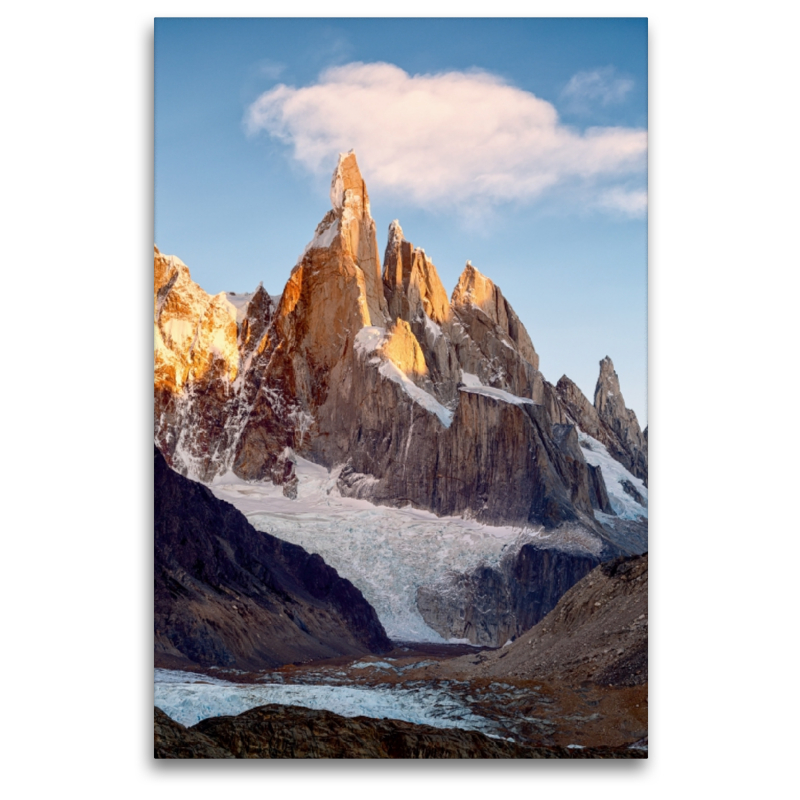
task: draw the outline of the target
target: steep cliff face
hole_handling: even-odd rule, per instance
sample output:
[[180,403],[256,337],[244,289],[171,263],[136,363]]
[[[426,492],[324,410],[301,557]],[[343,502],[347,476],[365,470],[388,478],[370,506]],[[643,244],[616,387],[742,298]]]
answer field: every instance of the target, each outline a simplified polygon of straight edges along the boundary
[[424,251],[406,240],[396,219],[390,225],[384,264],[383,282],[390,318],[408,323],[424,355],[426,372],[432,381],[430,390],[439,402],[450,405],[456,401],[458,384],[461,374],[460,366],[451,338],[453,312],[443,285],[434,266]]
[[600,363],[600,372],[595,391],[594,406],[567,376],[562,376],[556,387],[558,398],[569,420],[580,428],[585,433],[603,443],[611,456],[647,485],[648,470],[647,439],[640,429],[635,413],[626,407],[619,385],[619,380],[610,357],[605,357]]
[[453,575],[438,585],[421,587],[417,593],[417,604],[425,622],[445,638],[467,639],[473,644],[500,647],[509,640],[514,639],[544,618],[554,607],[564,593],[600,563],[600,558],[586,551],[551,549],[525,544],[509,553],[496,567],[483,565],[468,573]]
[[646,440],[640,428],[635,412],[626,407],[620,388],[619,380],[611,359],[607,355],[600,363],[600,372],[595,391],[594,404],[599,416],[611,429],[618,438],[626,452],[630,455],[630,471],[647,482],[647,447]]
[[317,555],[311,555],[302,548],[253,529],[239,510],[215,497],[205,486],[187,479],[170,469],[157,449],[154,454],[155,608],[155,649],[157,665],[178,666],[187,663],[257,669],[297,661],[388,650],[392,646],[373,608],[350,582],[342,578]]
[[510,340],[521,357],[536,370],[540,361],[526,330],[498,287],[474,268],[469,261],[466,266],[460,277],[451,299],[452,304],[473,339],[480,345],[486,337],[487,333],[491,332],[505,344]]
[[[244,479],[272,479],[293,492],[292,451],[330,468],[341,465],[340,490],[378,503],[416,506],[442,514],[464,514],[491,523],[536,523],[551,527],[574,521],[599,529],[594,510],[608,511],[601,472],[587,464],[573,428],[582,421],[560,390],[543,380],[531,338],[499,288],[468,262],[449,301],[435,267],[424,251],[406,240],[398,221],[391,224],[382,273],[366,187],[353,152],[340,156],[331,185],[331,206],[293,270],[280,299],[270,298],[261,287],[252,295],[209,297],[192,282],[184,264],[156,252],[156,440],[172,467],[205,481],[230,469]],[[629,415],[624,417],[610,390],[602,393],[593,430],[618,446],[611,456],[629,458],[636,430]]]
[[239,331],[237,325],[237,310],[224,293],[211,297],[192,281],[187,266],[174,256],[165,256],[154,248],[154,351],[155,437],[158,445],[170,460],[191,469],[199,479],[211,479],[235,444],[235,439],[226,434],[226,422],[236,404],[233,386],[240,370]]

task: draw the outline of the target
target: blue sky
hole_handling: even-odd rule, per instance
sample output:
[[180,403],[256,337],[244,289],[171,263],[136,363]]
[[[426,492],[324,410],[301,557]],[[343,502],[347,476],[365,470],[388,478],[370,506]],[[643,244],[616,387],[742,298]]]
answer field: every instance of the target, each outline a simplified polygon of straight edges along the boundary
[[251,291],[261,281],[271,293],[278,293],[329,204],[328,189],[336,152],[355,147],[368,188],[382,252],[390,220],[399,218],[407,238],[425,249],[451,292],[467,259],[502,288],[530,332],[546,378],[554,383],[565,372],[592,398],[600,358],[612,356],[628,406],[646,423],[647,291],[646,150],[647,108],[647,21],[642,19],[544,20],[157,19],[155,27],[155,242],[163,252],[180,256],[205,291]]

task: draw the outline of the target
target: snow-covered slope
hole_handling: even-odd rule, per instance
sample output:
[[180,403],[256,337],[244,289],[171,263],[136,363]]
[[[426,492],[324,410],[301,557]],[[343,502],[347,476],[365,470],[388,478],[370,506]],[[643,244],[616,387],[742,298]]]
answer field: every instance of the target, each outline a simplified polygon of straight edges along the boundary
[[492,527],[458,517],[438,517],[428,512],[407,507],[400,509],[374,505],[364,500],[342,497],[336,486],[337,473],[295,456],[298,480],[297,500],[286,499],[279,486],[268,483],[245,482],[231,473],[216,478],[210,487],[216,496],[230,502],[246,515],[253,526],[319,554],[344,577],[352,581],[375,609],[389,636],[397,640],[441,642],[442,638],[425,624],[416,606],[416,591],[419,586],[432,584],[449,571],[466,572],[481,563],[497,564],[505,549],[517,545],[522,531],[509,527]]
[[[634,520],[647,519],[648,511],[646,506],[648,494],[648,490],[643,481],[632,474],[620,463],[609,455],[607,448],[601,442],[578,429],[578,436],[585,459],[591,466],[600,466],[611,505],[615,513],[622,519]],[[644,500],[644,505],[636,500],[632,493],[631,488]],[[626,492],[625,483],[630,488]],[[604,515],[596,514],[599,518]]]

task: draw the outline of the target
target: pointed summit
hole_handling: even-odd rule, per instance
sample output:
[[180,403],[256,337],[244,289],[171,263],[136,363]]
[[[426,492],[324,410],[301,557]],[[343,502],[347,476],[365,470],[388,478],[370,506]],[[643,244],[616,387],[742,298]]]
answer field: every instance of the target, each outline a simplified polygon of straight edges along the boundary
[[625,408],[624,400],[620,388],[619,379],[610,356],[605,356],[599,363],[600,371],[595,391],[594,405],[601,417],[614,416],[615,410],[620,407]]
[[330,196],[333,209],[330,229],[336,229],[330,243],[334,247],[339,243],[345,257],[349,256],[363,274],[367,306],[369,317],[367,324],[380,325],[385,322],[387,310],[381,286],[381,268],[374,221],[371,217],[369,199],[366,186],[357,163],[355,151],[340,154],[332,178]]
[[413,244],[405,239],[398,220],[394,220],[389,227],[389,234],[384,259],[385,266],[383,274],[384,291],[389,309],[390,317],[394,319],[400,318],[410,322],[423,319],[423,313],[436,323],[441,324],[450,319],[450,308],[445,290],[434,264],[430,261],[422,248],[415,248]]
[[295,322],[284,323],[290,316],[302,321],[301,329],[316,331],[311,338],[320,340],[313,346],[316,363],[332,365],[360,327],[372,325],[383,326],[387,320],[386,302],[382,290],[375,224],[370,214],[368,194],[356,160],[353,150],[340,155],[332,177],[330,194],[332,206],[317,227],[314,237],[301,256],[286,286],[279,311],[279,326],[283,336],[289,337],[289,329]]
[[635,412],[627,408],[620,389],[619,379],[611,359],[607,355],[599,362],[600,372],[596,386],[594,398],[594,406],[601,420],[611,428],[631,457],[631,465],[629,469],[647,485],[647,442],[641,431]]
[[346,204],[353,205],[360,205],[369,215],[369,200],[365,183],[358,167],[355,151],[351,149],[348,153],[340,153],[338,162],[332,177],[330,196],[333,211],[342,212]]
[[471,264],[468,260],[452,295],[451,302],[454,309],[468,309],[472,307],[479,309],[514,342],[519,352],[534,368],[538,369],[539,360],[527,331],[498,287],[488,278],[483,275]]

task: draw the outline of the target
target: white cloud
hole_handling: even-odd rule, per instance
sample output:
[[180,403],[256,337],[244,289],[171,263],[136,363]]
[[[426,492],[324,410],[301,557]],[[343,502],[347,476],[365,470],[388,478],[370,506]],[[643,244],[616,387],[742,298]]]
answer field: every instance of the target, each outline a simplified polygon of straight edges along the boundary
[[294,157],[312,172],[329,173],[339,152],[354,148],[370,188],[396,193],[421,206],[466,206],[476,201],[492,203],[530,200],[561,184],[580,184],[597,199],[598,185],[607,189],[609,181],[643,174],[647,142],[645,130],[617,127],[588,129],[582,133],[561,124],[553,105],[486,72],[474,71],[411,76],[397,66],[384,63],[354,63],[326,70],[314,85],[298,88],[281,84],[260,96],[248,109],[244,122],[250,135],[263,131],[293,146]]
[[618,187],[602,192],[598,200],[597,205],[602,208],[620,212],[631,217],[641,217],[646,213],[648,202],[647,192],[643,190],[632,190]]
[[576,73],[571,79],[562,92],[562,98],[575,110],[587,111],[591,105],[598,103],[603,106],[607,106],[623,102],[635,84],[632,79],[617,77],[614,67],[606,67],[593,70]]

